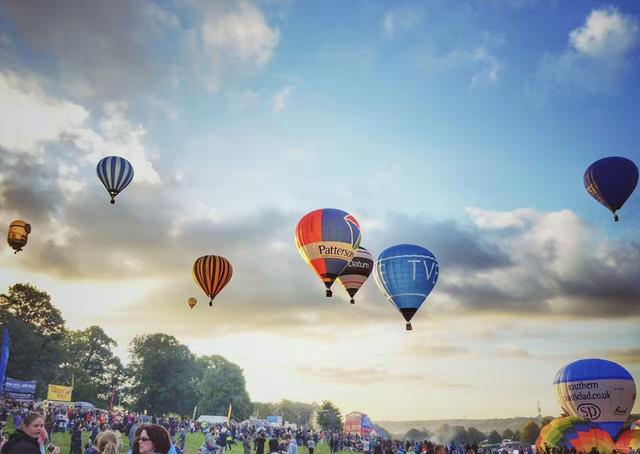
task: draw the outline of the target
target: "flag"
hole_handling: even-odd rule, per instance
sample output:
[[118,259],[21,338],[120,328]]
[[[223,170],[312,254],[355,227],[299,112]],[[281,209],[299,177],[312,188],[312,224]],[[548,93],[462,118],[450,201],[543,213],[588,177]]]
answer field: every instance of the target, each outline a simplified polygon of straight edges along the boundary
[[230,421],[232,413],[232,405],[230,402],[228,410],[228,424],[230,424]]
[[9,356],[9,335],[8,328],[5,327],[3,331],[3,337],[2,348],[0,354],[0,395],[2,395],[6,379],[6,373],[8,364]]

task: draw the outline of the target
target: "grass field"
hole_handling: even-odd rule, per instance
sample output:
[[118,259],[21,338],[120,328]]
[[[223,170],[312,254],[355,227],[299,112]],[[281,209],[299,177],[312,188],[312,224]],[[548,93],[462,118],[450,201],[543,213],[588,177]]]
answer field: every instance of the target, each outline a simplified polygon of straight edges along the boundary
[[[186,439],[185,454],[197,454],[204,441],[204,435],[200,432],[192,434],[188,433]],[[52,443],[61,447],[61,454],[68,454],[70,450],[70,441],[71,437],[70,433],[54,433],[52,439]],[[318,447],[314,450],[314,454],[329,454],[329,449],[327,443],[320,443]],[[14,432],[15,428],[13,424],[13,417],[9,417],[4,431],[6,435]],[[228,454],[243,454],[241,443],[237,443],[232,449],[227,451]],[[129,445],[128,437],[123,436],[123,453],[127,453]],[[83,430],[83,446],[89,443],[89,433]],[[303,447],[299,447],[300,454],[308,454],[308,450]],[[252,449],[252,454],[256,452]]]

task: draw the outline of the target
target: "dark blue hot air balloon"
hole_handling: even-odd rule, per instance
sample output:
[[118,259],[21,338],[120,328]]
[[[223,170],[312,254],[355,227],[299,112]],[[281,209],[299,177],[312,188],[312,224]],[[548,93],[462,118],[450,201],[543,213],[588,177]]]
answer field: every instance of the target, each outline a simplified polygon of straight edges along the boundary
[[432,290],[437,282],[439,271],[438,263],[434,255],[428,249],[415,245],[401,244],[390,247],[382,252],[375,263],[374,272],[376,282],[381,291],[385,296],[401,313],[407,322],[406,329],[411,331],[412,327],[410,321]]
[[129,185],[132,180],[134,175],[134,171],[130,162],[123,158],[116,156],[108,156],[99,161],[97,168],[97,175],[111,197],[111,204],[115,203],[114,198],[125,188]]
[[584,175],[584,185],[590,195],[607,208],[614,214],[614,219],[617,223],[619,219],[616,213],[623,205],[634,190],[638,182],[639,174],[637,166],[629,159],[622,157],[608,157],[599,160],[590,165]]

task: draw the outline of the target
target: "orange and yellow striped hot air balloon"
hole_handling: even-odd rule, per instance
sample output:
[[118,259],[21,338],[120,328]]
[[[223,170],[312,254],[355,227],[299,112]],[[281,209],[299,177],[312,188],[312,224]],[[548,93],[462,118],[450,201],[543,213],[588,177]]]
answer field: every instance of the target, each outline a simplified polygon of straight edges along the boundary
[[214,255],[206,255],[197,259],[193,266],[192,272],[194,281],[198,284],[205,294],[210,297],[209,305],[212,306],[214,297],[225,287],[232,277],[233,271],[231,264],[226,258]]
[[197,305],[197,299],[194,297],[190,297],[189,299],[188,297],[187,303],[191,310],[192,309]]

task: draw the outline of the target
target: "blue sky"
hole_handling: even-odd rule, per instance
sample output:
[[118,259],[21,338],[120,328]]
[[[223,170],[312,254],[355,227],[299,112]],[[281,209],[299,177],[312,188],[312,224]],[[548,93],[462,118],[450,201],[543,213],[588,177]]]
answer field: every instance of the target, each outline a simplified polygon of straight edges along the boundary
[[[620,224],[582,188],[582,174],[590,163],[604,156],[623,155],[639,163],[640,7],[637,2],[482,1],[354,2],[255,1],[77,2],[15,2],[0,5],[0,223],[23,217],[35,226],[28,248],[16,258],[6,247],[0,256],[0,288],[26,280],[50,292],[73,329],[98,323],[119,342],[118,353],[124,356],[132,336],[162,330],[174,335],[199,354],[220,353],[243,366],[253,400],[333,400],[346,412],[357,409],[379,419],[490,417],[535,414],[538,399],[547,414],[559,413],[550,388],[554,373],[568,361],[595,355],[619,361],[637,377],[640,373],[638,314],[640,259],[640,198],[636,192],[623,207]],[[292,233],[301,215],[321,207],[338,207],[355,215],[362,225],[364,245],[376,255],[393,243],[414,242],[430,249],[440,259],[440,282],[414,320],[414,333],[404,333],[402,320],[370,281],[360,292],[361,304],[348,308],[344,294],[324,302],[321,284],[296,253]],[[208,252],[229,257],[236,273],[214,309],[185,310],[188,296],[202,297],[189,276],[192,260]],[[111,208],[95,176],[95,163],[108,153],[127,157],[136,169],[136,179]],[[88,314],[76,309],[88,300],[96,309]],[[513,400],[502,402],[501,392],[513,388]],[[286,379],[272,379],[270,367],[277,367]],[[279,353],[272,363],[265,361],[265,350]]]

